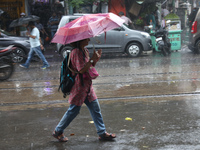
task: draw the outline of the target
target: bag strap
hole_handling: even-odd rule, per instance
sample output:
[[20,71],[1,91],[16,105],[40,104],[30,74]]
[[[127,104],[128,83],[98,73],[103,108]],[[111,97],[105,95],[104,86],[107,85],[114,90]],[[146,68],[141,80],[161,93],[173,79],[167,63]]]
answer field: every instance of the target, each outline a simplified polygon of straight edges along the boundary
[[80,73],[71,69],[69,63],[70,65],[71,52],[70,52],[68,57],[68,61],[67,65],[70,71],[76,74]]
[[67,65],[70,71],[76,74],[78,74],[80,75],[81,81],[82,86],[84,86],[83,77],[83,76],[84,75],[80,74],[79,73],[79,72],[73,70],[69,67],[71,55],[71,52],[70,52]]

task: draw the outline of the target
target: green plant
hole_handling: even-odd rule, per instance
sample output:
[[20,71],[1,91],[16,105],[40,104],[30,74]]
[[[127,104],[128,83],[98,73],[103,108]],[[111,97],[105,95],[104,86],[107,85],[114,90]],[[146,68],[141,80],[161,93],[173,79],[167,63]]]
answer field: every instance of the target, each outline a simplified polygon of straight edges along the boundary
[[144,24],[144,23],[143,19],[137,19],[135,23],[135,24],[139,26],[143,26]]
[[177,15],[173,13],[169,13],[168,15],[163,18],[167,20],[170,19],[179,19],[181,18]]

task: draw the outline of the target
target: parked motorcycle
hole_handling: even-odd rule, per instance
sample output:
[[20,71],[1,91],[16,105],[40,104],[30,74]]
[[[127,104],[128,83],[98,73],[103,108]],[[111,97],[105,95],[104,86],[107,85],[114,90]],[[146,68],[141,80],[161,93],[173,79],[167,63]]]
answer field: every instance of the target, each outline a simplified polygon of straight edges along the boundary
[[170,53],[171,55],[171,45],[170,40],[168,36],[168,30],[164,29],[166,28],[161,27],[158,29],[154,31],[153,31],[151,26],[147,26],[146,28],[145,26],[145,30],[147,33],[148,31],[151,36],[152,43],[153,47],[153,50],[156,52],[160,52],[165,56],[169,55]]
[[2,81],[8,79],[10,77],[11,77],[12,74],[14,70],[14,67],[12,59],[12,55],[13,51],[15,48],[12,44],[11,46],[5,47],[0,47],[0,81]]

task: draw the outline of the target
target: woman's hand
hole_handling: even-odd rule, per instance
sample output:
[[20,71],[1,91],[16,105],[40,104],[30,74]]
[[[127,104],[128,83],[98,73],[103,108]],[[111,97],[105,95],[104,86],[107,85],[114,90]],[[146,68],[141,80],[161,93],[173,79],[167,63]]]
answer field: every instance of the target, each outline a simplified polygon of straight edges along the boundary
[[99,60],[101,57],[102,53],[102,49],[99,49],[97,52],[99,56]]
[[[98,62],[101,57],[102,53],[102,49],[97,50],[99,51],[95,51],[95,49],[92,57],[91,60],[95,61],[94,62],[93,61],[92,66],[95,66],[97,62]],[[93,56],[94,56],[94,57],[93,58]]]
[[102,54],[102,50],[100,48],[98,51],[94,50],[93,55],[91,59],[96,62],[99,60]]
[[[95,66],[98,61],[100,58],[102,54],[102,50],[100,48],[97,52],[95,49],[91,58],[91,60],[93,60],[92,66]],[[85,68],[83,68],[78,72],[82,74],[86,72],[91,66],[91,62],[89,62],[91,61],[87,62],[85,66],[83,67]]]

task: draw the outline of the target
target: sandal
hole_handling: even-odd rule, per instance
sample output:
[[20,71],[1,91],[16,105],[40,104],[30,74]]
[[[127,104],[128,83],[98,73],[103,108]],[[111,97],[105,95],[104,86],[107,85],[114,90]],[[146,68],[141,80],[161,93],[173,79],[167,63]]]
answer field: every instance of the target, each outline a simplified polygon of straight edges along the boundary
[[106,132],[104,134],[100,135],[99,136],[99,140],[110,141],[114,139],[115,137],[116,139],[116,135],[111,133],[110,134]]
[[60,141],[61,142],[67,142],[68,140],[68,138],[63,135],[65,134],[54,131],[52,135],[54,137]]

